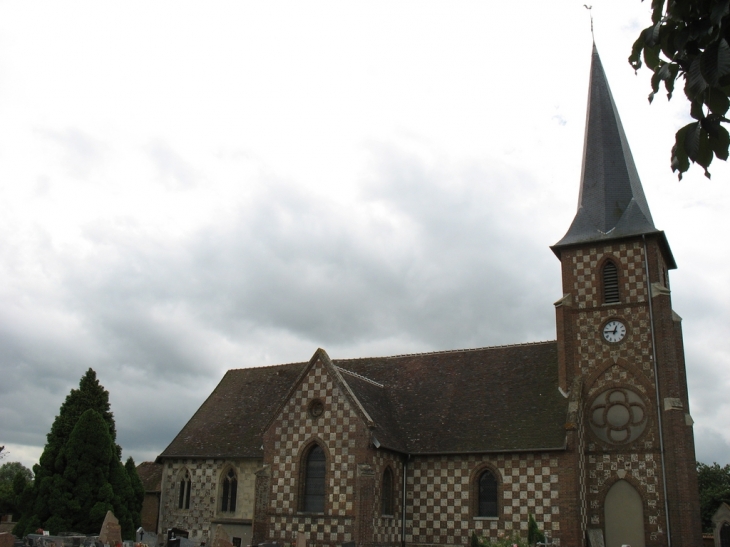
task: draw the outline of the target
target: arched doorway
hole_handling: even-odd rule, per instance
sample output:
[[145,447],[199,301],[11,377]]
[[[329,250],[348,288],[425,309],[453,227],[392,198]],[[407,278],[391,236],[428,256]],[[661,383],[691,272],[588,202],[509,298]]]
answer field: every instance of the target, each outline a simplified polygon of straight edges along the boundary
[[634,547],[645,547],[645,539],[643,505],[640,495],[632,485],[626,480],[619,480],[611,487],[606,496],[604,506],[606,547],[620,547],[625,544]]

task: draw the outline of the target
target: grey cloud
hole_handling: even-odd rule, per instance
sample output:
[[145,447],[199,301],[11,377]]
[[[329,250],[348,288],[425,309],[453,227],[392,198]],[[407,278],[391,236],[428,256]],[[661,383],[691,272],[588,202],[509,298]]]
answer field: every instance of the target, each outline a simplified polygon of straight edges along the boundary
[[[99,140],[73,126],[62,131],[55,131],[44,129],[37,129],[38,133],[60,146],[63,162],[67,172],[75,178],[87,179],[94,168],[99,165],[105,151],[105,145]],[[44,182],[40,188],[42,190],[48,183]]]
[[[0,357],[11,372],[0,412],[8,442],[42,445],[53,415],[88,366],[93,366],[110,393],[122,447],[138,460],[163,450],[229,368],[308,359],[319,345],[336,357],[356,357],[382,351],[401,353],[535,341],[555,338],[553,301],[561,296],[559,263],[548,249],[547,232],[528,194],[535,181],[499,166],[457,165],[434,169],[421,159],[384,145],[373,145],[371,170],[364,178],[358,205],[348,208],[315,197],[283,180],[262,180],[251,202],[241,203],[234,222],[209,224],[184,240],[169,241],[127,221],[114,218],[87,226],[85,236],[94,250],[80,260],[43,247],[43,259],[56,280],[43,292],[28,284],[26,294],[34,294],[40,328],[16,338],[12,315],[0,311]],[[28,385],[28,374],[44,374],[38,395]]]
[[200,179],[200,175],[194,167],[186,161],[172,148],[163,141],[158,140],[151,143],[146,150],[153,162],[157,168],[160,179],[167,188],[173,190],[183,190],[195,186]]

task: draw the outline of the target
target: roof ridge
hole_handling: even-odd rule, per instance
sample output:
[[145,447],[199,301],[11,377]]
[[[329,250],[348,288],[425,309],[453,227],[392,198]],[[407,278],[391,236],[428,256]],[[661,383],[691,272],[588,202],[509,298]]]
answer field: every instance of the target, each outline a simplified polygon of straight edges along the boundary
[[400,354],[388,356],[374,357],[346,358],[338,358],[332,361],[340,363],[346,361],[350,362],[355,361],[363,361],[371,359],[391,359],[427,355],[432,355],[480,351],[490,349],[496,349],[516,347],[530,346],[553,343],[557,340],[546,340],[544,341],[519,343],[513,344],[507,344],[474,348],[470,348],[446,350],[436,350],[431,352],[411,353]]
[[308,362],[292,362],[288,363],[281,363],[275,364],[261,365],[246,367],[241,367],[225,369],[229,372],[234,371],[246,370],[263,369],[270,369],[280,367],[288,367],[298,365],[306,365]]
[[384,385],[379,383],[364,376],[335,365],[334,365],[337,370],[341,372],[346,373],[352,376],[371,384],[384,389]]
[[[468,348],[445,350],[436,350],[429,352],[408,353],[385,356],[378,356],[347,358],[334,358],[333,362],[341,363],[344,362],[363,361],[371,359],[392,359],[425,355],[432,355],[480,351],[488,349],[495,349],[539,345],[553,343],[557,340],[543,340],[545,341],[526,342],[511,344],[504,344],[492,346],[485,346],[474,348]],[[293,362],[286,363],[233,368],[227,369],[227,372],[232,372],[245,370],[283,368],[298,365],[306,365],[306,362]],[[358,376],[357,374],[347,370],[345,372]],[[366,381],[373,381],[363,377]]]

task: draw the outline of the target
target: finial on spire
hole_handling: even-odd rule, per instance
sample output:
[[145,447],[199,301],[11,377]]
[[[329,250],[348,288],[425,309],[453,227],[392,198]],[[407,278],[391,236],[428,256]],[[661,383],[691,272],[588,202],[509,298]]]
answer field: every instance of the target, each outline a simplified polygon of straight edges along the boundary
[[594,29],[593,26],[592,9],[592,5],[590,6],[586,4],[582,5],[588,10],[589,10],[590,21],[591,25],[591,32],[594,43],[595,43]]

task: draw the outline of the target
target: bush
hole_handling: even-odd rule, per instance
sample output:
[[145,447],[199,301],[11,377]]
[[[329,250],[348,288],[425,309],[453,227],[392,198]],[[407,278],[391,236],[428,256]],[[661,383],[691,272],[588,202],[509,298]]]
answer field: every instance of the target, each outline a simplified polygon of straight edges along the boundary
[[539,542],[545,543],[545,536],[539,529],[534,517],[530,513],[529,517],[528,528],[528,541],[529,545],[534,545]]
[[[525,539],[521,538],[516,534],[495,539],[482,537],[478,539],[478,545],[481,547],[529,547],[529,546]],[[477,537],[476,532],[472,532],[470,545]]]

